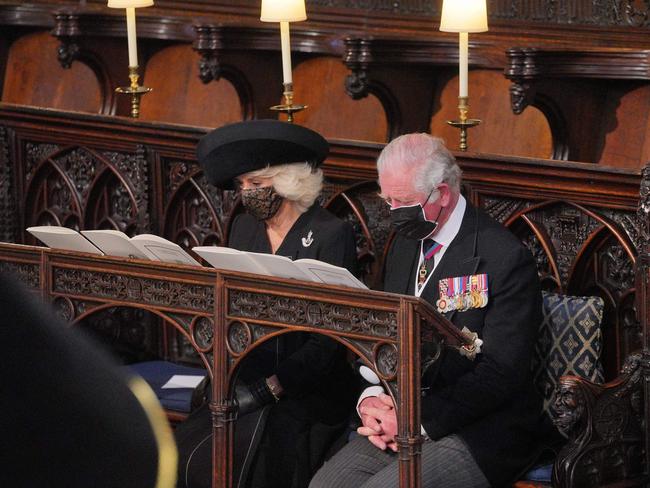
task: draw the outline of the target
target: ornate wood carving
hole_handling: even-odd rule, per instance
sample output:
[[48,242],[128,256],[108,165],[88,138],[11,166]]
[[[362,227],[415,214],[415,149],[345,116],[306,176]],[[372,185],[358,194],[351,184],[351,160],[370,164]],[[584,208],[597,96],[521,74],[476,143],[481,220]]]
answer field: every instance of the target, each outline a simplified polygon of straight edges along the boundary
[[644,438],[642,375],[642,354],[636,354],[628,357],[620,378],[614,382],[603,385],[596,385],[574,376],[561,378],[553,407],[556,426],[568,436],[569,441],[558,455],[553,472],[553,486],[561,487],[580,486],[603,486],[610,482],[634,478],[643,474]]
[[55,25],[52,31],[52,35],[59,39],[61,43],[57,50],[57,58],[63,68],[70,68],[73,61],[78,60],[80,50],[78,42],[78,37],[82,34],[79,25],[79,16],[74,13],[61,11],[54,13]]
[[0,272],[13,274],[13,275],[17,276],[20,281],[30,288],[34,289],[38,289],[40,285],[40,270],[38,265],[33,264],[4,261],[0,260]]
[[227,228],[236,207],[237,201],[233,191],[221,191],[208,183],[203,173],[197,171],[197,167],[189,162],[177,161],[171,161],[167,163],[166,197],[164,202],[166,209],[164,236],[187,248],[202,245],[225,245],[227,237]]
[[110,228],[120,230],[132,235],[150,230],[148,167],[143,146],[138,146],[134,154],[109,151],[99,153],[84,147],[71,147],[59,152],[59,145],[41,144],[27,142],[25,146],[26,162],[25,187],[30,189],[25,204],[27,211],[26,222],[30,225],[64,225],[76,229],[93,228]]
[[117,301],[136,301],[142,305],[165,306],[174,309],[179,309],[199,311],[210,311],[214,305],[214,291],[212,287],[185,284],[181,282],[172,282],[168,280],[133,278],[117,273],[97,272],[58,267],[53,269],[52,284],[52,292],[57,293],[88,296]]
[[193,48],[199,53],[201,57],[199,61],[199,77],[203,83],[208,83],[213,80],[216,81],[220,79],[222,72],[218,57],[221,46],[221,42],[217,27],[213,25],[195,25],[196,37],[194,41]]
[[9,156],[8,132],[5,127],[0,126],[0,241],[9,242],[16,242],[17,212],[14,168]]
[[[582,109],[586,103],[597,103],[604,98],[611,86],[611,80],[618,80],[628,91],[636,88],[639,84],[630,80],[650,80],[650,51],[603,48],[598,49],[512,48],[506,51],[508,63],[504,75],[513,82],[510,88],[511,106],[514,113],[519,115],[529,106],[534,106],[544,113],[549,123],[553,139],[553,159],[565,159],[590,162],[598,162],[604,142],[599,134],[604,116],[586,118]],[[581,97],[574,96],[577,90],[581,91]]]
[[307,325],[321,329],[343,332],[357,333],[393,339],[397,338],[397,319],[394,314],[374,309],[357,307],[304,299],[276,296],[236,290],[232,290],[229,295],[228,302],[228,315],[246,320],[262,320],[295,325]]
[[372,59],[372,55],[369,49],[369,41],[364,39],[352,38],[345,38],[345,49],[344,62],[351,72],[346,78],[345,83],[346,92],[352,99],[356,100],[367,97],[369,91],[369,85],[367,73],[369,63]]

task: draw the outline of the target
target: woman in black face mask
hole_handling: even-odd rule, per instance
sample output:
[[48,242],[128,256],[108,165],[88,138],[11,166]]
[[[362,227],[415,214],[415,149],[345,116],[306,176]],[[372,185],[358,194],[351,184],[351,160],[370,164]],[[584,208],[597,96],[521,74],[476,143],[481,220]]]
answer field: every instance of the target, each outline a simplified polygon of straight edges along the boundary
[[[236,391],[239,413],[235,428],[235,442],[233,487],[271,487],[294,488],[306,487],[332,442],[343,430],[354,407],[356,379],[347,361],[343,346],[319,334],[293,333],[268,341],[249,354],[239,370]],[[210,182],[223,189],[237,188],[245,211],[237,215],[230,228],[228,245],[239,250],[283,255],[293,259],[314,258],[356,271],[356,247],[352,227],[330,214],[316,202],[322,188],[322,172],[318,167],[328,153],[328,144],[319,134],[300,126],[277,121],[263,120],[234,124],[212,131],[201,140],[198,147],[198,158]],[[179,487],[209,487],[212,469],[211,438],[211,419],[209,410],[205,404],[176,430],[179,453]]]

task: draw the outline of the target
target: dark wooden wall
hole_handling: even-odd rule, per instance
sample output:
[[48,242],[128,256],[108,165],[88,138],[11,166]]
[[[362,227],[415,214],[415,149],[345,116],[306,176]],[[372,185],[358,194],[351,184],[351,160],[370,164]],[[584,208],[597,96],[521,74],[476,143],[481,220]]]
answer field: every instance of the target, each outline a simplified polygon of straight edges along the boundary
[[[555,0],[508,1],[490,0],[490,32],[470,35],[470,115],[483,119],[483,124],[469,132],[471,152],[590,162],[612,167],[641,168],[650,154],[650,44],[649,7],[643,2],[608,0],[598,2]],[[384,142],[404,132],[425,131],[440,135],[455,147],[459,134],[445,122],[457,116],[457,36],[437,31],[440,1],[410,0],[359,5],[351,0],[308,1],[309,21],[292,24],[295,100],[310,106],[296,120],[321,132],[329,138]],[[242,119],[275,117],[268,107],[281,101],[281,68],[278,25],[259,22],[258,1],[223,2],[196,0],[184,2],[158,1],[155,7],[137,10],[142,82],[155,90],[143,98],[141,119],[211,128]],[[0,66],[3,102],[113,115],[129,115],[129,99],[115,94],[113,88],[127,84],[125,24],[122,11],[105,7],[105,1],[68,2],[49,0],[23,5],[0,1]]]

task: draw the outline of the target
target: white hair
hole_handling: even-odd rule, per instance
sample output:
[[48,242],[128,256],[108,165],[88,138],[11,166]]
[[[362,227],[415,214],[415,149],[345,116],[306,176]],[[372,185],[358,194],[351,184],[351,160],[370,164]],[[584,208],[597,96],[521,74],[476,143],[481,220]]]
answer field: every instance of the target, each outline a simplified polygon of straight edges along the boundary
[[443,140],[425,133],[414,133],[400,136],[392,141],[382,150],[377,161],[378,172],[386,171],[406,173],[416,170],[413,187],[418,192],[427,193],[443,182],[456,192],[460,191],[461,171],[454,157],[445,146]]
[[280,165],[268,166],[265,168],[248,173],[249,176],[264,178],[271,178],[272,185],[277,193],[288,200],[294,202],[298,210],[303,213],[314,203],[322,191],[323,181],[323,171],[319,168],[313,168],[308,162],[302,163],[292,163]]

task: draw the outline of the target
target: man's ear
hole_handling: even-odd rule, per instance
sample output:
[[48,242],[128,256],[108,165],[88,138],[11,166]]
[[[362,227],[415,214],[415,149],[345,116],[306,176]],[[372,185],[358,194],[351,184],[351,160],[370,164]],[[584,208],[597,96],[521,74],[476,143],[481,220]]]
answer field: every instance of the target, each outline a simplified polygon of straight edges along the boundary
[[447,183],[441,183],[437,188],[440,193],[439,201],[442,207],[448,207],[451,202],[451,191]]

